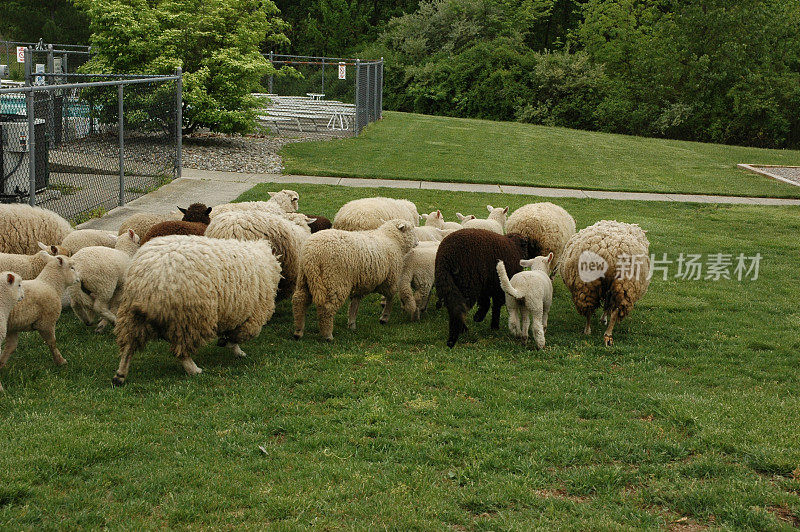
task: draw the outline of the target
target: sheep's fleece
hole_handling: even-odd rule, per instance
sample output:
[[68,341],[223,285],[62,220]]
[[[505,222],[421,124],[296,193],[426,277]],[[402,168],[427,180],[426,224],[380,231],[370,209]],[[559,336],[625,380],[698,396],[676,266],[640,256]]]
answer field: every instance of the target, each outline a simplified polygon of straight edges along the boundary
[[0,252],[31,255],[39,251],[38,241],[48,245],[59,245],[72,230],[70,223],[54,212],[42,208],[21,204],[0,204]]
[[264,240],[252,242],[183,235],[163,237],[152,241],[135,254],[128,270],[117,316],[115,331],[121,355],[120,367],[113,381],[115,385],[123,384],[127,375],[131,356],[151,339],[161,337],[170,343],[174,354],[180,359],[189,374],[201,372],[190,358],[198,349],[217,336],[227,341],[236,354],[243,354],[237,344],[256,336],[273,314],[280,273],[280,266],[272,251],[270,243]]
[[182,216],[180,213],[172,212],[167,214],[145,213],[135,213],[124,220],[119,229],[118,235],[121,235],[131,229],[141,238],[154,226],[160,223],[168,221],[174,221],[181,220]]
[[387,221],[394,219],[408,220],[414,226],[418,226],[420,218],[416,206],[408,200],[379,197],[363,198],[350,201],[341,207],[335,216],[333,222],[333,228],[350,231],[375,230]]
[[229,203],[216,206],[212,209],[211,218],[216,216],[225,212],[247,210],[253,209],[258,210],[270,211],[276,214],[293,213],[297,212],[299,207],[299,195],[296,191],[285,189],[278,192],[269,192],[271,198],[267,201],[256,201],[233,203]]
[[553,261],[554,271],[558,268],[563,256],[564,247],[569,239],[575,234],[576,226],[574,219],[566,210],[559,206],[549,202],[527,204],[514,211],[508,218],[505,225],[505,233],[518,233],[538,242],[541,247],[541,254],[546,255],[551,252],[555,255]]
[[[649,243],[644,231],[636,224],[621,223],[616,221],[602,220],[589,227],[583,229],[571,238],[565,248],[561,274],[566,286],[570,290],[575,307],[581,315],[588,317],[601,305],[607,309],[619,309],[619,320],[630,313],[636,301],[646,293],[649,283],[648,275],[650,266]],[[581,280],[579,265],[581,254],[587,251],[599,255],[608,265],[608,269],[603,276],[588,283]],[[639,264],[638,271],[628,265],[621,278],[617,278],[617,273],[620,266],[619,256],[636,257]]]

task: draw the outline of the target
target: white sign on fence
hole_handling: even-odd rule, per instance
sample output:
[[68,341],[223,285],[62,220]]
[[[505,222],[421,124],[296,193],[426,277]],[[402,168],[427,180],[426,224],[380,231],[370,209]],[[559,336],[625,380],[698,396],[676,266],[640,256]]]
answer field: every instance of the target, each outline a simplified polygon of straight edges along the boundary
[[24,63],[25,61],[25,47],[19,46],[16,47],[17,57],[17,62],[20,63]]
[[338,66],[338,79],[342,79],[342,80],[346,79],[346,66],[344,62],[340,62]]
[[[41,73],[41,74],[45,73],[45,64],[41,64],[37,63],[35,66],[35,71],[37,74]],[[45,77],[36,75],[34,83],[38,86],[45,84]]]

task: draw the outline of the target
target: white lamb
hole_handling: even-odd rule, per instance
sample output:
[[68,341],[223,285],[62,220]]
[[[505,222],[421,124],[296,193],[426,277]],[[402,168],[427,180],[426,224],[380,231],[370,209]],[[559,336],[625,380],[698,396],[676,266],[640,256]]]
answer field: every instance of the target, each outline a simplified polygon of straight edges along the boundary
[[[0,344],[1,346],[6,336],[7,325],[9,316],[14,306],[24,298],[24,291],[21,285],[22,280],[19,275],[9,271],[0,273]],[[0,391],[4,390],[0,382]]]
[[82,248],[93,246],[102,246],[110,248],[114,248],[117,240],[117,236],[108,231],[92,229],[82,229],[73,231],[65,237],[61,244],[62,254],[73,255]]
[[8,253],[0,253],[0,270],[7,270],[12,271],[20,275],[23,280],[30,280],[36,278],[47,263],[47,259],[42,256],[41,250],[53,256],[60,255],[66,255],[59,246],[47,245],[40,242],[38,244],[41,251],[31,255]]
[[299,210],[299,195],[296,191],[284,189],[278,192],[269,192],[270,200],[266,201],[255,201],[223,204],[213,207],[210,217],[212,218],[225,212],[247,210],[260,210],[272,212],[276,214],[295,213]]
[[103,331],[109,322],[113,324],[117,321],[115,313],[118,306],[127,270],[132,257],[139,248],[139,236],[130,228],[128,232],[118,238],[114,249],[101,246],[92,246],[81,249],[71,258],[82,282],[69,288],[68,292],[71,306],[76,315],[87,325],[91,325],[95,320],[95,314],[99,315],[101,319],[96,329],[97,333]]
[[80,281],[71,263],[71,259],[62,255],[54,257],[44,251],[40,252],[47,262],[43,270],[35,279],[22,281],[21,285],[25,297],[13,307],[8,317],[5,344],[0,355],[0,368],[2,368],[17,347],[19,332],[34,330],[38,332],[50,349],[54,363],[60,366],[67,363],[56,346],[55,326],[62,312],[62,296],[67,287]]
[[416,206],[408,200],[379,197],[372,197],[353,200],[342,206],[336,214],[333,221],[333,228],[348,231],[363,231],[376,229],[387,221],[394,219],[406,220],[413,226],[418,226],[420,218]]
[[[487,219],[466,219],[462,222],[463,228],[483,229],[492,231],[499,234],[504,234],[504,229],[506,220],[506,216],[508,212],[508,207],[502,208],[495,208],[490,205],[487,205],[487,209],[489,214]],[[463,216],[458,213],[460,218]]]
[[246,356],[238,345],[258,335],[264,324],[273,316],[280,273],[280,266],[268,241],[246,242],[197,236],[172,235],[157,238],[142,246],[131,261],[117,314],[115,333],[120,352],[120,365],[111,383],[118,386],[125,383],[133,354],[141,349],[152,339],[161,338],[167,341],[189,375],[202,373],[191,358],[197,351],[216,336],[237,356]]
[[543,349],[545,345],[545,333],[547,329],[548,316],[552,301],[553,290],[550,273],[553,256],[552,252],[545,256],[540,256],[526,260],[521,260],[520,264],[523,268],[530,267],[531,271],[525,270],[516,274],[509,280],[503,261],[498,261],[497,270],[502,289],[506,294],[506,303],[509,315],[509,329],[513,335],[522,339],[527,346],[529,331],[532,328],[537,349]]
[[351,298],[348,322],[348,327],[355,330],[357,310],[362,297],[373,292],[379,293],[387,299],[379,322],[387,323],[391,310],[392,298],[397,293],[404,255],[418,243],[412,224],[405,220],[395,219],[386,222],[377,229],[366,231],[349,231],[330,229],[312,234],[303,247],[301,255],[301,271],[293,298],[293,307],[295,327],[294,338],[299,339],[303,335],[307,310],[313,300],[317,308],[320,335],[331,342],[334,315],[347,298]]
[[404,309],[414,322],[420,319],[420,314],[426,310],[434,282],[435,260],[439,242],[420,242],[417,246],[411,249],[405,256],[399,283],[399,297]]

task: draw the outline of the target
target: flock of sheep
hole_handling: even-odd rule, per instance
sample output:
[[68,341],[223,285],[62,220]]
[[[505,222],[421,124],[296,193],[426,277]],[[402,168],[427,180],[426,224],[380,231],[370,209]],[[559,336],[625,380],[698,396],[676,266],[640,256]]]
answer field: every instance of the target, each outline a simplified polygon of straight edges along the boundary
[[[559,270],[579,313],[586,318],[586,335],[596,308],[604,307],[605,345],[611,345],[614,325],[631,311],[648,286],[649,242],[639,226],[611,221],[599,222],[576,233],[575,221],[566,210],[549,202],[527,204],[508,216],[508,208],[488,207],[488,219],[458,215],[462,222],[446,222],[440,210],[421,216],[411,201],[378,197],[353,200],[342,206],[333,220],[299,213],[299,195],[284,189],[264,201],[227,204],[211,208],[198,203],[171,215],[140,213],[125,220],[117,235],[97,230],[75,230],[54,212],[24,205],[0,205],[0,317],[1,369],[15,350],[20,331],[38,330],[58,365],[66,363],[56,345],[55,327],[64,306],[70,305],[81,321],[100,330],[113,323],[121,361],[112,383],[122,386],[127,378],[132,356],[152,339],[164,338],[189,374],[201,373],[191,357],[213,338],[239,356],[246,356],[239,344],[257,336],[274,313],[276,300],[292,298],[295,339],[303,337],[307,310],[314,303],[321,337],[332,341],[335,312],[349,299],[348,327],[355,329],[360,300],[370,292],[383,295],[380,323],[387,323],[396,294],[412,320],[420,320],[435,285],[438,309],[444,304],[449,314],[448,346],[453,347],[467,327],[467,313],[477,303],[474,321],[482,321],[491,309],[491,328],[498,328],[502,304],[508,305],[510,333],[526,342],[532,329],[536,348],[544,348],[547,317],[552,301],[552,278]],[[581,255],[589,250],[609,265],[599,278],[586,282],[580,274]],[[619,256],[636,253],[646,262],[633,276],[616,276]]]

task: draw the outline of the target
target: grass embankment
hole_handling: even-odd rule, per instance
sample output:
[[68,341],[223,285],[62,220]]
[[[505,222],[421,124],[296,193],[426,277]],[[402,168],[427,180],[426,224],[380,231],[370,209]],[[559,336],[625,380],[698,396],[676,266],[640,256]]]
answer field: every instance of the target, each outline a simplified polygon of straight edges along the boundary
[[[120,527],[124,528],[205,527],[492,529],[566,528],[591,529],[714,526],[763,529],[787,527],[800,516],[800,399],[798,385],[797,236],[800,226],[795,208],[560,200],[582,227],[604,217],[639,223],[648,230],[654,253],[675,259],[679,253],[762,253],[758,281],[653,281],[649,293],[615,332],[615,347],[604,349],[600,327],[587,339],[561,279],[557,279],[545,351],[531,351],[510,339],[506,326],[491,332],[487,322],[476,324],[454,350],[446,348],[446,312],[432,312],[412,324],[397,306],[388,326],[380,326],[377,296],[362,301],[357,332],[346,330],[346,306],[337,317],[333,344],[319,341],[313,309],[304,340],[292,341],[291,307],[285,300],[258,338],[242,345],[250,357],[240,360],[211,344],[195,357],[204,374],[188,379],[162,341],[134,357],[128,385],[120,390],[109,386],[118,361],[112,333],[94,334],[67,311],[56,332],[68,366],[54,368],[42,341],[31,333],[22,336],[18,350],[0,376],[7,392],[0,397],[0,523],[9,528]],[[530,197],[383,189],[380,194],[409,197],[427,212],[440,207],[451,220],[456,210],[484,214],[486,203],[518,207]],[[368,189],[297,185],[303,211],[331,216],[346,200],[377,193]],[[277,185],[262,185],[242,198],[262,198]]]
[[372,124],[357,138],[289,144],[282,151],[286,174],[486,183],[618,191],[683,193],[772,197],[800,197],[800,188],[738,169],[737,163],[800,165],[800,151],[762,149],[628,136],[508,122],[462,119],[391,112],[386,112],[382,121]]

